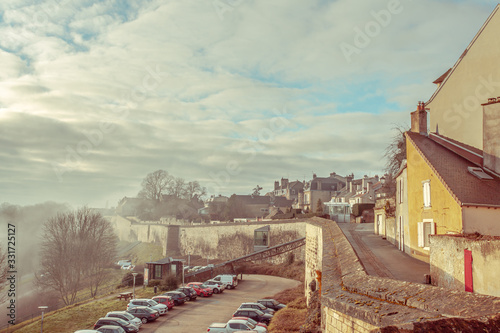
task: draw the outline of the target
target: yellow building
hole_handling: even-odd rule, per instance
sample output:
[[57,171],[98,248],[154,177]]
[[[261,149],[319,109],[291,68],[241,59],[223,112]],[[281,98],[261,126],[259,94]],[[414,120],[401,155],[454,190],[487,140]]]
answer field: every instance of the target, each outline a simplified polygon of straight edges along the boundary
[[[410,255],[429,262],[430,248],[429,235],[464,234],[477,233],[483,235],[500,236],[500,33],[500,4],[495,9],[454,66],[433,83],[439,84],[436,91],[427,103],[419,103],[418,109],[412,113],[411,131],[406,133],[407,150],[408,206],[409,237],[405,241],[405,245],[410,251]],[[430,125],[428,130],[427,111]]]

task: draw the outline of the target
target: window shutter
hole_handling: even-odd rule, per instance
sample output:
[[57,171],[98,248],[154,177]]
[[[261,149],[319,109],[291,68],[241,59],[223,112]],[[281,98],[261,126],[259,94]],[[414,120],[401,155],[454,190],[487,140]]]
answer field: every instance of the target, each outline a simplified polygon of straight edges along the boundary
[[422,222],[418,222],[417,227],[418,225],[418,247],[424,247],[424,223]]
[[436,226],[434,222],[430,222],[431,224],[431,234],[434,235],[436,234]]

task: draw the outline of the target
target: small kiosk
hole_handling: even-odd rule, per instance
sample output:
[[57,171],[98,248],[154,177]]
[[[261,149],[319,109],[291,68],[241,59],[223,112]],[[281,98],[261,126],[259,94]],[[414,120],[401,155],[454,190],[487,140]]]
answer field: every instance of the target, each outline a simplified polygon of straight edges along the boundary
[[254,252],[264,250],[269,248],[270,241],[269,238],[270,225],[268,225],[254,230]]

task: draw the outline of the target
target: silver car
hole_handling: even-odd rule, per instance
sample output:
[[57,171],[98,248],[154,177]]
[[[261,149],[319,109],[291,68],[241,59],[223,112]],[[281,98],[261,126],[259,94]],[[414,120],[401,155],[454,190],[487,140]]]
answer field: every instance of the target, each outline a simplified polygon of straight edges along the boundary
[[138,318],[131,314],[125,311],[111,311],[113,312],[108,312],[105,317],[113,317],[122,319],[131,323],[139,328],[142,326],[142,321]]

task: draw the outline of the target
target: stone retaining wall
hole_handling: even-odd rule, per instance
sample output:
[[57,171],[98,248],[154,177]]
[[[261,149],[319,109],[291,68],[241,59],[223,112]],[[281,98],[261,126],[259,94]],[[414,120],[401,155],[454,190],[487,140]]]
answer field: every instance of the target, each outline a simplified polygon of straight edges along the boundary
[[313,217],[308,225],[306,238],[321,235],[317,247],[320,264],[315,266],[311,263],[314,251],[311,244],[306,244],[306,276],[319,275],[308,270],[320,268],[321,284],[322,321],[323,331],[327,333],[334,332],[441,332],[445,331],[468,332],[498,332],[500,327],[500,298],[450,290],[433,286],[406,282],[367,275],[357,256],[345,236],[335,222]]
[[[305,236],[306,220],[290,220],[237,223],[228,223],[186,226],[180,226],[133,222],[120,216],[109,217],[109,218],[120,240],[132,242],[137,241],[161,244],[164,255],[168,249],[170,253],[176,251],[182,255],[199,255],[205,258],[227,260],[234,259],[254,252],[253,246],[254,242],[254,230],[263,226],[270,225],[269,241],[271,246],[282,244]],[[296,259],[304,260],[304,246],[292,251]],[[284,254],[270,259],[277,264],[285,261],[288,254]]]

